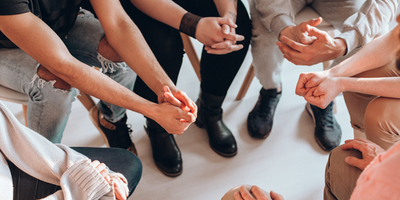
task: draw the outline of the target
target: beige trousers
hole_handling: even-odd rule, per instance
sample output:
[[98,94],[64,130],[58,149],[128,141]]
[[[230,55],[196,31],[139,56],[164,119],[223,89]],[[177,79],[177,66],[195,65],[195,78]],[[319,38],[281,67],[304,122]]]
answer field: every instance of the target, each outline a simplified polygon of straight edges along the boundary
[[[343,94],[350,116],[352,127],[365,133],[367,139],[379,145],[386,150],[395,143],[400,140],[400,99],[388,98],[352,92],[344,92]],[[393,61],[385,66],[358,74],[354,77],[400,77],[400,71],[396,66],[396,61]]]

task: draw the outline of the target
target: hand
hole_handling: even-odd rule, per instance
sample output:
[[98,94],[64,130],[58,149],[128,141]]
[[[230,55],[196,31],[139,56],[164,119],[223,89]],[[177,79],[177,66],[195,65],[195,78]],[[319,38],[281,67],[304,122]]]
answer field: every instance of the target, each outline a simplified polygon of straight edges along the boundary
[[284,36],[296,42],[304,44],[312,44],[317,38],[314,36],[310,36],[308,32],[308,26],[314,26],[314,27],[318,25],[322,22],[322,18],[320,17],[318,18],[309,20],[309,21],[302,22],[302,23],[296,26],[289,26],[283,29],[280,34],[279,39],[280,40],[282,40]]
[[[113,182],[114,192],[117,200],[126,200],[127,195],[128,197],[128,192],[129,190],[127,186],[127,183],[119,177],[117,176],[115,176],[113,180],[115,180]],[[106,166],[104,163],[100,163],[97,159],[90,164],[101,174],[101,175],[107,182],[109,185],[111,181],[111,179]]]
[[[196,31],[196,39],[198,40],[207,47],[207,46],[211,48],[214,44],[223,43],[225,40],[234,41],[233,44],[237,41],[240,41],[244,39],[244,36],[238,35],[231,31],[226,31],[228,30],[227,25],[230,29],[234,29],[238,26],[230,19],[218,17],[203,17],[198,23]],[[227,44],[220,44],[213,47],[220,48],[224,45],[229,45]]]
[[308,92],[311,89],[315,87],[316,87],[327,78],[329,74],[329,70],[325,70],[325,71],[314,72],[308,73],[301,73],[299,77],[299,79],[296,86],[296,90],[295,93],[300,96],[305,96]]
[[310,44],[303,44],[295,41],[285,36],[281,36],[281,41],[278,41],[277,44],[279,48],[284,55],[284,58],[297,65],[313,65],[325,61],[335,59],[343,55],[346,51],[346,45],[343,39],[334,39],[328,35],[325,31],[322,31],[314,27],[307,25],[307,31],[310,36],[314,36],[317,38]]
[[329,78],[327,78],[321,83],[316,87],[310,89],[304,97],[305,100],[310,103],[323,109],[327,107],[332,100],[344,90],[340,84],[340,78],[332,77]]
[[196,118],[194,114],[190,112],[183,110],[182,109],[167,102],[166,102],[159,104],[155,104],[154,108],[155,108],[154,114],[156,115],[152,116],[153,121],[154,120],[165,129],[168,133],[173,134],[181,135],[187,129],[190,124],[194,122]]
[[[237,45],[236,42],[244,40],[244,37],[242,36],[237,35],[236,39],[235,41],[227,39],[225,39],[225,41],[218,43],[215,44],[210,47],[211,46],[205,46],[205,51],[206,49],[207,53],[212,54],[221,55],[230,53],[234,51],[237,51],[243,48],[243,45],[241,44]],[[234,28],[230,28],[227,24],[223,24],[221,29],[224,34],[229,34],[230,32],[236,35],[235,30]]]
[[371,162],[374,158],[380,154],[385,152],[385,150],[383,149],[378,145],[368,140],[362,139],[355,139],[351,140],[346,140],[342,147],[343,150],[354,149],[359,150],[362,154],[362,159],[359,159],[355,157],[349,156],[345,158],[345,162],[350,165],[358,168],[362,170],[364,170]]
[[195,103],[188,97],[186,93],[182,91],[175,87],[173,91],[167,86],[164,86],[163,89],[164,93],[161,95],[159,95],[159,100],[158,98],[159,103],[167,102],[184,110],[184,111],[191,112],[197,119],[197,107]]
[[254,194],[254,198],[250,193],[244,186],[241,186],[239,192],[235,192],[234,195],[234,199],[237,200],[284,200],[284,198],[279,194],[272,191],[270,193],[271,198],[269,198],[258,186],[254,186],[251,188],[251,192]]
[[129,190],[126,182],[119,177],[115,177],[114,180],[113,184],[115,195],[117,200],[126,200],[126,199],[129,194]]
[[91,163],[91,164],[101,175],[107,182],[108,183],[110,183],[110,179],[106,165],[103,163],[101,163],[97,160],[96,160]]

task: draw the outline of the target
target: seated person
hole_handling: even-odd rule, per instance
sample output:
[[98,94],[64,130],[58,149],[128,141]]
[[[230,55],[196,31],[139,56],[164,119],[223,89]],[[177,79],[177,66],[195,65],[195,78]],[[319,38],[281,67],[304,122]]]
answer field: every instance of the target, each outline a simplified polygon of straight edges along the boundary
[[[52,1],[48,0],[0,1],[0,85],[4,86],[28,95],[29,99],[27,115],[28,126],[54,143],[60,142],[68,119],[72,103],[78,94],[78,89],[101,100],[98,106],[92,109],[91,113],[97,126],[109,127],[109,130],[101,129],[109,146],[124,148],[136,152],[129,135],[130,131],[126,124],[125,108],[142,114],[156,121],[166,129],[168,133],[182,134],[195,119],[196,105],[189,99],[185,93],[178,89],[163,70],[147,45],[139,30],[123,9],[118,0],[104,1],[89,0],[98,18],[94,18],[90,13],[79,14],[82,3],[87,1],[78,0]],[[159,103],[154,103],[144,99],[132,92],[136,74],[141,77],[152,90],[158,95]],[[172,105],[164,95],[167,86],[178,104]],[[179,104],[184,104],[189,108],[190,112],[179,109]],[[101,73],[89,66],[103,68]]]
[[[374,199],[395,200],[400,199],[400,174],[398,168],[400,164],[400,142],[397,143],[386,152],[378,145],[370,141],[362,139],[347,140],[346,143],[338,147],[331,151],[326,170],[324,197],[325,200],[343,199],[362,200]],[[231,199],[238,200],[283,200],[282,196],[272,191],[270,193],[270,197],[259,188],[257,186],[253,186],[250,193],[248,189],[242,186],[239,191],[234,192]]]
[[[377,144],[386,150],[395,143],[400,140],[400,93],[398,89],[400,86],[400,61],[399,57],[400,43],[400,25],[398,25],[388,33],[375,39],[368,44],[357,53],[336,66],[328,70],[320,72],[302,73],[299,78],[296,88],[296,94],[302,96],[310,103],[322,108],[326,107],[336,96],[342,92],[350,115],[352,125],[354,129],[364,132],[367,139]],[[397,22],[400,22],[400,14],[397,18]]]
[[[272,129],[274,112],[281,96],[282,89],[281,78],[282,65],[284,58],[297,65],[313,65],[318,63],[335,59],[333,66],[356,52],[375,37],[384,33],[387,25],[395,15],[399,0],[338,0],[334,1],[316,0],[250,0],[250,6],[253,28],[252,47],[253,65],[255,69],[255,74],[262,86],[258,101],[248,116],[247,123],[249,134],[255,138],[267,138]],[[328,152],[339,145],[341,140],[341,129],[333,114],[333,101],[323,109],[310,104],[306,104],[306,110],[314,119],[315,124],[314,133],[316,141],[322,149]],[[321,19],[305,21],[299,25],[295,24],[295,15],[307,6],[313,8],[319,15],[341,33],[338,37],[332,38],[324,31],[319,30],[311,32],[310,28],[314,29],[320,23]]]
[[[9,110],[0,102],[0,187],[1,199],[10,200],[59,199],[73,200],[106,199],[111,199],[124,200],[131,195],[138,183],[141,177],[142,167],[140,160],[133,154],[126,150],[113,148],[88,148],[82,147],[73,149],[61,144],[53,144],[42,136],[21,124],[17,120]],[[91,163],[91,159],[97,159]]]

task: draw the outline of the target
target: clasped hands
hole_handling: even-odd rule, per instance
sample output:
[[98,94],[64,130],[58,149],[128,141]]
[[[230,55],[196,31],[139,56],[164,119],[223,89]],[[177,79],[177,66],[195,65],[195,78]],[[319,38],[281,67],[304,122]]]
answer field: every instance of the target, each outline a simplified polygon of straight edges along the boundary
[[165,85],[162,92],[158,96],[158,100],[159,104],[157,106],[160,108],[156,114],[154,120],[158,122],[168,133],[173,134],[181,135],[188,127],[192,123],[196,120],[197,116],[197,107],[195,103],[186,95],[186,93],[180,90],[175,87],[171,88]]
[[306,21],[296,26],[289,26],[283,29],[280,34],[278,43],[276,43],[286,59],[293,63],[297,65],[313,65],[325,61],[334,59],[344,55],[346,52],[347,47],[344,40],[339,38],[332,38],[326,31],[322,31],[315,27],[322,22],[322,18],[317,18]]
[[205,45],[205,49],[207,53],[214,54],[218,54],[218,55],[230,53],[234,51],[237,51],[243,48],[243,45],[239,44],[235,42],[244,40],[244,36],[236,34],[235,30],[237,26],[231,19],[220,17],[203,17],[199,22],[197,26],[196,35],[196,39],[198,39],[201,43]]

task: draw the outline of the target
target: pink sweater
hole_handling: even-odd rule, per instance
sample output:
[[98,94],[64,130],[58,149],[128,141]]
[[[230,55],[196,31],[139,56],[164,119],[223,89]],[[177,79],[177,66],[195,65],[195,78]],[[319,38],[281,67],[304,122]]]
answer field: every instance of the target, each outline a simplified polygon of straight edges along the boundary
[[400,141],[398,143],[394,145],[386,152],[376,157],[367,167],[361,174],[357,182],[356,188],[355,188],[351,198],[353,200],[378,200],[400,200]]

